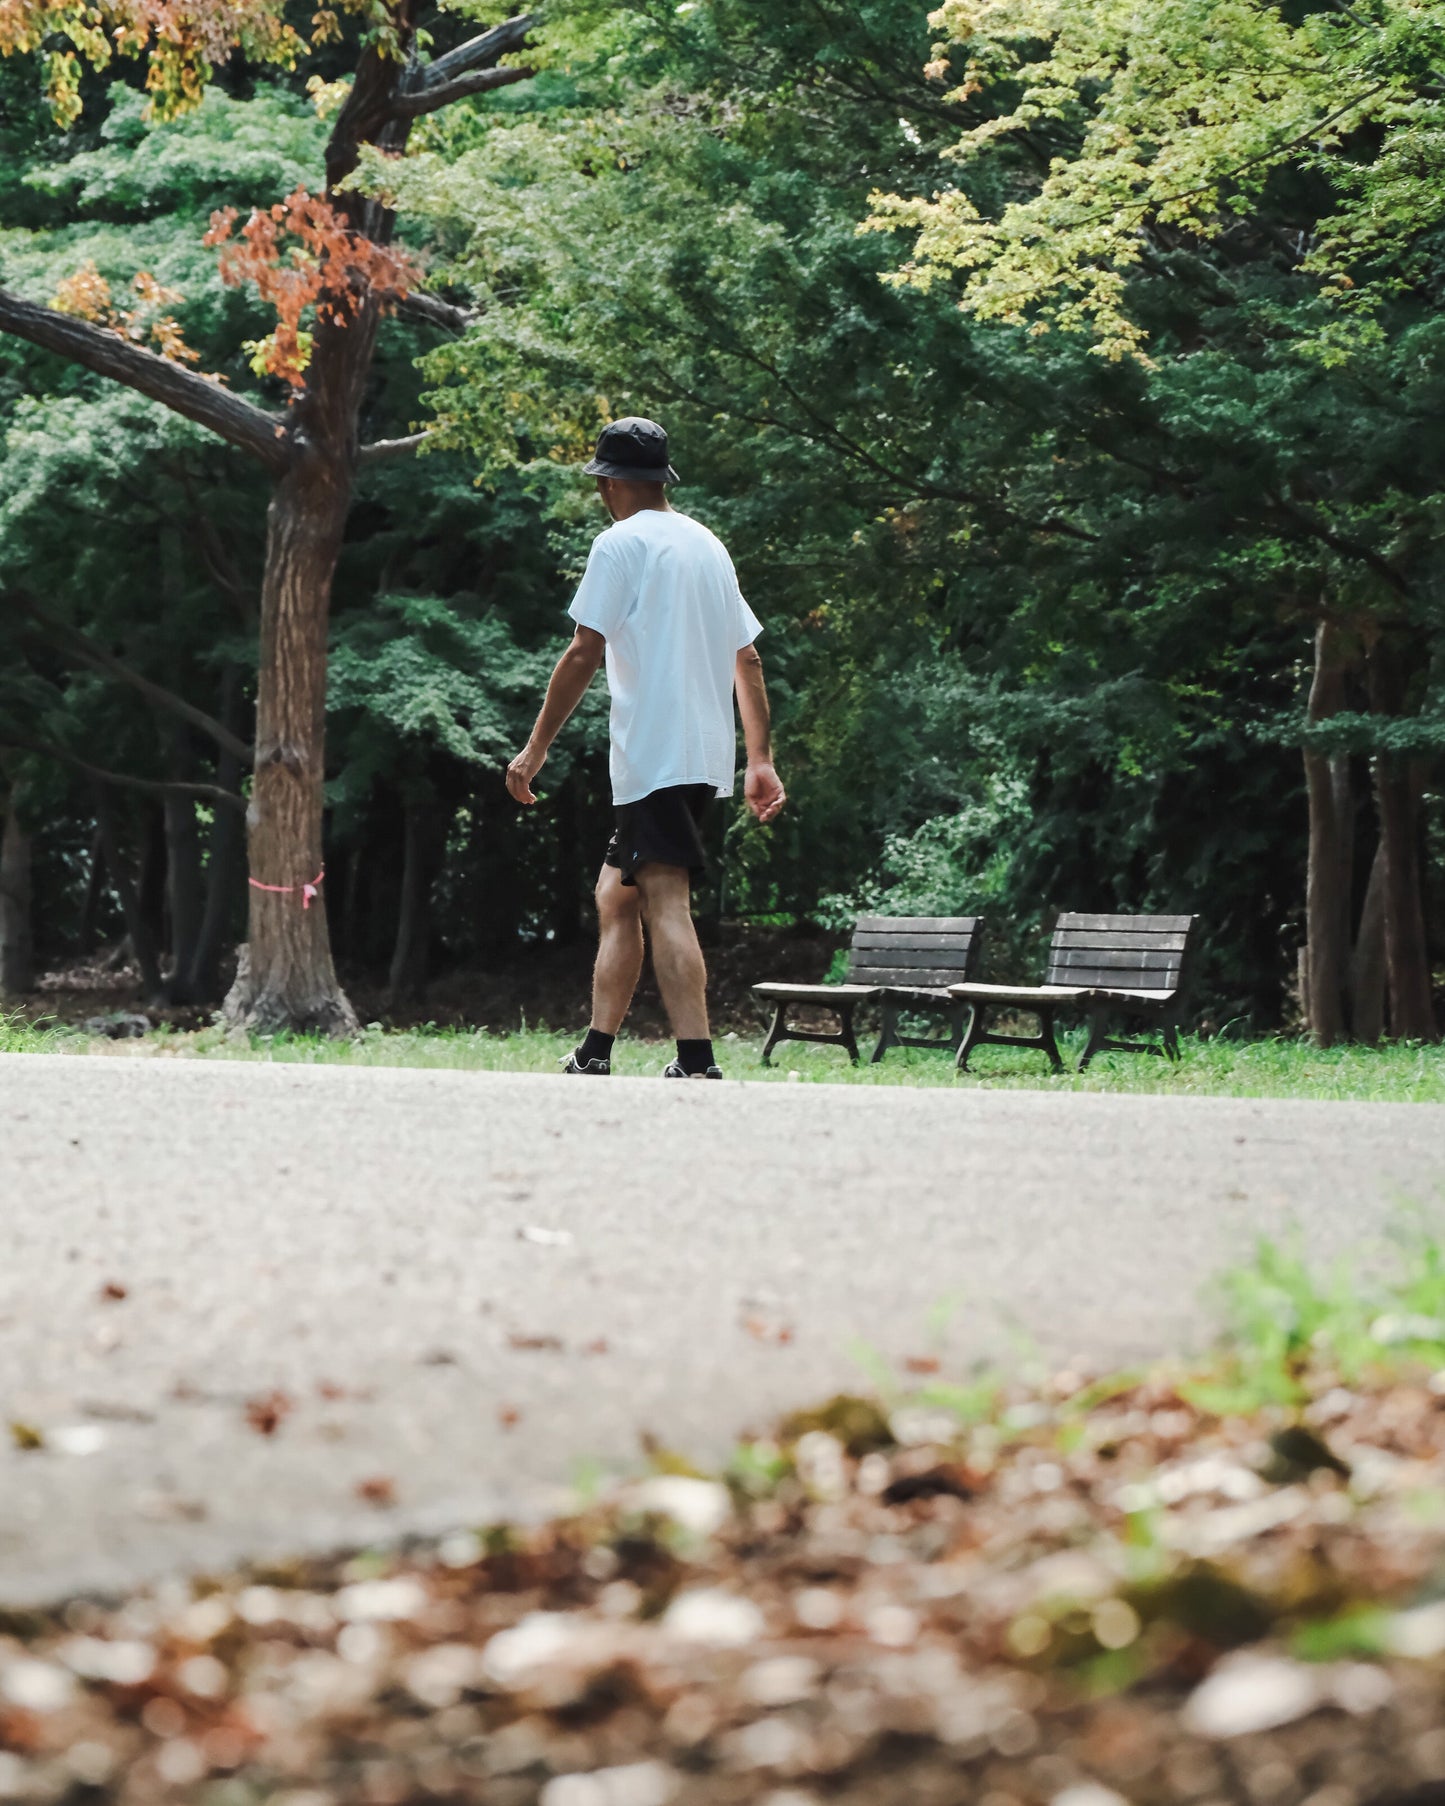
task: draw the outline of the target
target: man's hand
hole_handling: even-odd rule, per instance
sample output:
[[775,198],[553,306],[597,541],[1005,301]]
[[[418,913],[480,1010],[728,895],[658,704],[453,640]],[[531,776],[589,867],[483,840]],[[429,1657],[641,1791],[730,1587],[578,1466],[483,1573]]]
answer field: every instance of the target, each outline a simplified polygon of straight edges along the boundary
[[745,804],[759,822],[768,823],[776,817],[786,803],[786,793],[771,762],[750,762],[747,768],[744,790]]
[[530,741],[527,746],[511,761],[507,769],[506,782],[508,791],[517,802],[526,805],[536,804],[537,799],[531,788],[531,781],[546,762],[547,750],[536,750]]

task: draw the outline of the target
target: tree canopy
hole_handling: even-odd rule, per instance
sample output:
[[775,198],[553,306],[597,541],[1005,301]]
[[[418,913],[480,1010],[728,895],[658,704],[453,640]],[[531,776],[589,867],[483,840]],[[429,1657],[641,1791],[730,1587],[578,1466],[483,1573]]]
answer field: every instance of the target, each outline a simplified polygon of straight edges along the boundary
[[[576,936],[607,825],[602,699],[589,698],[532,818],[509,811],[498,769],[524,732],[598,513],[576,469],[603,420],[636,411],[668,424],[686,507],[724,535],[759,614],[793,807],[772,832],[725,820],[716,911],[753,920],[842,922],[860,906],[988,914],[999,970],[1021,978],[1058,907],[1201,912],[1206,936],[1197,992],[1207,1022],[1294,1020],[1311,867],[1323,858],[1309,759],[1333,789],[1336,1031],[1431,1033],[1429,970],[1445,939],[1439,761],[1441,404],[1433,87],[1435,8],[1376,5],[1314,8],[953,4],[929,16],[911,0],[764,9],[746,0],[565,0],[528,40],[532,80],[419,119],[402,156],[365,148],[349,185],[397,213],[397,247],[435,313],[400,312],[361,405],[375,432],[428,431],[419,457],[364,465],[334,584],[325,830],[342,966],[390,973],[396,985],[539,938]],[[2,342],[7,673],[0,740],[23,765],[51,958],[81,937],[98,783],[111,800],[114,846],[167,965],[166,846],[175,793],[117,787],[87,765],[156,783],[214,783],[234,747],[97,662],[110,657],[249,743],[263,482],[175,415],[58,363],[37,369]],[[269,208],[313,179],[332,99],[283,65],[218,75],[200,104],[169,118],[108,69],[95,107],[61,140],[16,125],[24,172],[0,190],[4,279],[43,300],[100,278],[119,333],[175,332],[204,368],[285,397],[289,371],[254,286],[229,288],[204,237],[218,209]],[[3,64],[8,119],[42,104]],[[197,794],[187,808],[224,843],[226,811]],[[1372,879],[1388,838],[1395,876],[1385,914]],[[315,296],[294,312],[292,356],[314,326]],[[77,531],[80,520],[124,522],[119,544]]]

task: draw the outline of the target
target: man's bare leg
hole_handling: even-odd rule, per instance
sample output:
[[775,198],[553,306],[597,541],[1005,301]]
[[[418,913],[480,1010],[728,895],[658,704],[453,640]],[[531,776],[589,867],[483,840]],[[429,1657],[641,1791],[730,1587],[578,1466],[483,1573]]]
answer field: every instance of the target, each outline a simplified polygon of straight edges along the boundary
[[644,956],[641,898],[636,888],[624,886],[617,868],[603,865],[595,891],[599,928],[599,942],[593,982],[592,1028],[608,1036],[616,1036],[627,1013],[641,973]]
[[709,1039],[705,962],[697,938],[690,907],[690,873],[683,867],[651,862],[637,869],[636,876],[656,977],[674,1034],[678,1041]]

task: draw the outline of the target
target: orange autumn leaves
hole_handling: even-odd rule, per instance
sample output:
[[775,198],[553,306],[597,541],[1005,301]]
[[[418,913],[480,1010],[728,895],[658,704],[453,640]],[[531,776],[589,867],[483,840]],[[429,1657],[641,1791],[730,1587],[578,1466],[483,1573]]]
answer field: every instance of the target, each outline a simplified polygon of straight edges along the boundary
[[137,343],[146,344],[168,358],[184,362],[197,362],[199,354],[185,343],[181,326],[168,310],[183,299],[179,291],[166,287],[146,271],[135,275],[132,285],[138,301],[134,308],[116,307],[109,283],[91,260],[60,284],[52,304],[59,311],[102,326]]
[[0,0],[0,55],[39,53],[45,58],[48,99],[59,124],[69,126],[81,112],[80,79],[83,63],[97,69],[107,66],[115,55],[146,59],[146,86],[156,118],[171,118],[198,102],[213,69],[226,63],[237,48],[253,62],[293,65],[305,47],[277,0],[104,0],[98,5],[79,7],[70,0]]
[[345,326],[369,293],[393,303],[407,292],[417,277],[415,266],[404,252],[377,243],[356,232],[329,200],[300,189],[268,209],[255,209],[237,232],[235,208],[214,213],[204,244],[221,248],[220,269],[223,280],[234,287],[250,281],[276,312],[277,324],[271,335],[248,344],[255,373],[276,376],[296,388],[304,387],[304,373],[311,353],[312,335],[302,325],[307,310],[314,307],[318,321]]
[[[354,230],[329,200],[299,189],[269,209],[256,209],[238,230],[236,209],[216,211],[203,243],[220,249],[220,274],[229,287],[252,283],[276,313],[278,323],[269,335],[246,344],[254,373],[278,378],[297,391],[303,388],[314,335],[303,325],[311,309],[318,321],[345,326],[369,293],[393,304],[413,286],[419,272],[404,251],[377,244]],[[57,310],[101,326],[176,361],[198,361],[171,309],[184,297],[144,271],[133,278],[136,306],[117,306],[109,282],[91,261],[61,282],[52,303]]]

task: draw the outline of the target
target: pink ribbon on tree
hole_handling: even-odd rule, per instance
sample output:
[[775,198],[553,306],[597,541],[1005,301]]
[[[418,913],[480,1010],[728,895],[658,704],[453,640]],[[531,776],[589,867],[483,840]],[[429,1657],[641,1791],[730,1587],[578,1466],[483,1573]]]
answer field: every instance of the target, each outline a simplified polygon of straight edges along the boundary
[[302,894],[303,909],[309,909],[311,901],[319,895],[319,887],[325,877],[324,866],[314,881],[302,884],[282,886],[266,884],[252,878],[248,879],[249,884],[255,889],[278,894],[290,894],[298,891]]

